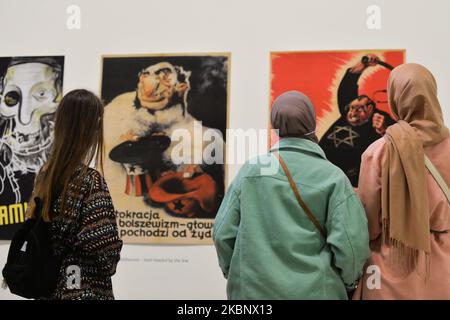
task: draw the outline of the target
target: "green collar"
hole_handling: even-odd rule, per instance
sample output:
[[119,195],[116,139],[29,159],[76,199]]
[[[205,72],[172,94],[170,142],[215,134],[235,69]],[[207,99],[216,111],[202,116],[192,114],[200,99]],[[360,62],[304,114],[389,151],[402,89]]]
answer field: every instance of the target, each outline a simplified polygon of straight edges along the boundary
[[318,144],[310,140],[302,138],[289,137],[287,138],[283,138],[273,146],[270,150],[270,152],[281,150],[288,150],[312,153],[326,159],[325,153]]

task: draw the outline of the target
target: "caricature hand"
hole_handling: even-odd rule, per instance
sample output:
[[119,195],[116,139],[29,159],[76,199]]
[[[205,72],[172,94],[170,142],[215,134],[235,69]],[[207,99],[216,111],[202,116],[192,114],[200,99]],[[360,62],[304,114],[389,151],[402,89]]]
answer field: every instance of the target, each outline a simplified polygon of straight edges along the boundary
[[186,91],[189,87],[188,83],[182,82],[175,85],[175,91],[179,94],[177,95],[182,96]]
[[382,115],[378,113],[374,113],[373,117],[372,118],[372,125],[378,134],[383,135],[385,134],[386,130],[385,121],[385,117]]
[[361,61],[360,61],[355,65],[351,68],[350,67],[350,72],[353,73],[361,73],[367,68],[372,66],[376,66],[380,60],[377,55],[372,54],[368,54],[364,57],[367,57],[367,61],[364,63]]
[[378,56],[374,54],[369,54],[365,56],[369,59],[368,60],[366,64],[366,66],[376,66],[380,60]]

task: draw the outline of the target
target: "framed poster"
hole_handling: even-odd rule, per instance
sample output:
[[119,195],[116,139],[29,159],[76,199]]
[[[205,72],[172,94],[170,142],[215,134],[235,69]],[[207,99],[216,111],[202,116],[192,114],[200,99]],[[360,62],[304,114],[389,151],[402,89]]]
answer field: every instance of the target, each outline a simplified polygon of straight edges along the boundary
[[212,229],[215,216],[224,194],[225,182],[224,154],[228,104],[230,55],[225,53],[208,54],[169,54],[130,56],[103,56],[102,66],[101,96],[105,103],[105,175],[117,212],[119,232],[125,243],[172,244],[212,244]]
[[54,115],[62,95],[63,85],[64,56],[36,56],[34,57],[0,57],[0,239],[11,239],[24,219],[36,175],[43,164],[47,160],[53,140]]
[[[387,82],[391,69],[405,62],[405,50],[350,50],[347,51],[287,52],[271,52],[271,84],[270,107],[276,97],[285,91],[296,90],[304,93],[310,98],[314,105],[316,111],[317,125],[316,133],[321,147],[329,160],[343,170],[355,188],[358,184],[361,155],[371,143],[383,136],[387,127],[395,122],[389,113],[387,94]],[[271,133],[270,141],[273,145],[277,140],[276,134]]]

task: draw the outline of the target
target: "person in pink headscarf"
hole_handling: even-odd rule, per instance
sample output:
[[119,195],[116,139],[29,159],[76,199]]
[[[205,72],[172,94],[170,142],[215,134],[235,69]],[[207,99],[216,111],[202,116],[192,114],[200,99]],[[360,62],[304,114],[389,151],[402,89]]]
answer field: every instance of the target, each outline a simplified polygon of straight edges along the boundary
[[372,144],[363,154],[358,191],[366,211],[368,219],[372,253],[365,267],[365,272],[360,288],[362,299],[450,299],[450,205],[444,190],[425,166],[425,156],[427,156],[440,174],[445,184],[450,185],[450,140],[449,131],[444,124],[441,108],[437,96],[437,86],[433,75],[423,66],[416,64],[404,64],[394,69],[389,77],[388,87],[389,105],[394,116],[398,122],[387,129],[385,136]]

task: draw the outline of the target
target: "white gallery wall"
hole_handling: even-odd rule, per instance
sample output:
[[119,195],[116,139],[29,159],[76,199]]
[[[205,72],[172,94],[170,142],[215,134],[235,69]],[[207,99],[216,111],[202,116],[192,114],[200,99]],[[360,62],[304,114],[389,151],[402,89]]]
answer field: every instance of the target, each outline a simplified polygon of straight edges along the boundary
[[[231,52],[231,88],[229,106],[229,128],[266,128],[268,121],[269,83],[269,51],[372,49],[406,49],[406,61],[422,63],[431,70],[437,79],[440,99],[447,125],[450,125],[450,1],[444,0],[257,0],[177,0],[166,1],[144,0],[0,0],[0,56],[65,55],[64,92],[81,87],[99,93],[101,70],[101,55],[108,54]],[[125,245],[122,252],[122,260],[113,279],[116,299],[225,299],[225,283],[221,273],[213,246],[171,246]],[[366,10],[371,5],[377,5],[381,10],[381,30],[369,30],[366,25],[368,17]],[[77,5],[81,11],[81,29],[72,31],[67,28],[67,7]],[[9,243],[2,241],[0,245],[0,269],[4,264]],[[228,181],[233,178],[240,166],[229,166]],[[0,299],[15,299],[8,291],[0,289]]]

